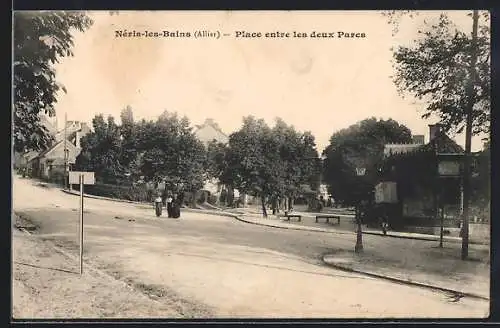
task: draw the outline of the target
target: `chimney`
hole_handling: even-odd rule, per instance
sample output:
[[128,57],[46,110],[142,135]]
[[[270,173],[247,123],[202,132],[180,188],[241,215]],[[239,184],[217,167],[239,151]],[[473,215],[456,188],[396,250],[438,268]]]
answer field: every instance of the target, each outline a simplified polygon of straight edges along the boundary
[[82,133],[79,131],[77,131],[75,135],[75,146],[79,148],[81,148],[80,139],[81,141]]
[[432,141],[437,135],[439,131],[440,133],[441,126],[440,124],[430,124],[429,127],[429,141]]
[[424,139],[424,135],[414,135],[413,137],[412,135],[412,140],[413,144],[417,144],[422,145],[425,143]]

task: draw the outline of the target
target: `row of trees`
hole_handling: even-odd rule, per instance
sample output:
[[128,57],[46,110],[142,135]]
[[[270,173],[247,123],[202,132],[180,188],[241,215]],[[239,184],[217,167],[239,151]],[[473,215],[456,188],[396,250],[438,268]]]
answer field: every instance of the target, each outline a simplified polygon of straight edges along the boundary
[[126,107],[121,114],[121,126],[117,125],[113,117],[109,116],[106,121],[102,115],[96,116],[93,120],[93,131],[82,138],[81,143],[82,150],[75,163],[77,169],[96,172],[97,178],[101,183],[112,184],[126,184],[141,180],[158,183],[164,181],[169,190],[195,191],[201,189],[207,176],[206,168],[207,164],[207,158],[204,146],[195,136],[187,118],[179,118],[176,113],[170,113],[166,111],[155,121],[142,120],[135,123],[131,107]]
[[[142,120],[138,122],[134,121],[132,109],[128,107],[121,112],[121,125],[116,124],[114,118],[110,115],[106,121],[101,114],[93,119],[93,131],[81,139],[82,150],[76,161],[76,169],[96,172],[97,178],[101,183],[112,184],[122,184],[140,180],[148,182],[164,182],[168,190],[194,192],[203,188],[204,182],[213,177],[232,191],[236,188],[241,192],[259,197],[264,205],[269,199],[276,203],[280,200],[297,197],[300,193],[304,184],[316,189],[319,185],[320,166],[314,138],[310,132],[300,133],[279,118],[273,127],[269,127],[264,121],[250,116],[243,119],[242,128],[230,135],[228,144],[214,142],[210,143],[207,148],[197,139],[187,118],[179,118],[176,113],[165,112],[155,121]],[[262,214],[267,215],[265,205]]]
[[[126,122],[118,127],[110,117],[107,121],[101,116],[94,119],[94,133],[84,140],[84,150],[77,164],[99,172],[105,182],[139,174],[153,180],[159,177],[173,177],[169,183],[194,190],[200,186],[204,174],[211,174],[233,186],[260,196],[280,197],[294,195],[302,182],[311,180],[316,167],[309,151],[314,148],[314,139],[309,133],[301,134],[279,121],[274,128],[266,127],[262,121],[246,118],[244,128],[231,136],[229,146],[211,146],[216,154],[208,156],[193,137],[188,121],[167,113],[156,122],[130,123],[128,131]],[[454,132],[466,131],[464,183],[464,226],[468,229],[468,215],[471,196],[471,139],[473,135],[490,132],[490,13],[475,10],[470,13],[472,30],[469,34],[458,28],[445,12],[433,23],[424,22],[419,36],[411,46],[402,46],[394,48],[394,83],[401,93],[427,102],[424,118],[436,115],[447,130]],[[13,137],[15,150],[21,152],[47,149],[52,139],[40,121],[40,113],[53,114],[58,91],[65,89],[56,82],[53,65],[62,57],[71,56],[73,43],[72,30],[86,31],[93,22],[83,13],[71,12],[16,12],[14,18],[14,130]],[[352,167],[360,164],[359,158],[376,158],[371,148],[348,145],[350,141],[341,137],[352,132],[344,131],[333,137],[326,154],[329,174],[347,173],[339,177],[327,175],[333,193],[350,189],[343,187],[352,173]],[[386,12],[390,23],[397,27],[404,11]],[[467,258],[468,230],[464,231],[462,258]],[[290,141],[296,142],[297,147],[288,146]],[[483,158],[488,158],[490,152],[485,150]]]
[[[107,184],[125,184],[143,180],[147,182],[164,182],[167,190],[194,192],[200,190],[208,179],[213,179],[225,186],[231,203],[234,189],[261,199],[263,215],[267,216],[265,204],[272,203],[274,212],[283,204],[286,210],[291,207],[295,198],[303,195],[307,191],[317,191],[321,182],[327,184],[334,199],[349,207],[359,202],[360,194],[371,191],[379,178],[377,168],[382,161],[384,145],[388,143],[411,143],[411,130],[391,119],[386,120],[373,118],[366,119],[333,134],[321,162],[315,143],[315,137],[309,132],[300,132],[279,118],[271,128],[263,120],[250,116],[244,118],[241,128],[230,135],[228,143],[210,142],[206,148],[196,137],[187,118],[180,118],[174,113],[165,112],[155,121],[142,120],[135,123],[131,107],[126,107],[121,114],[121,125],[117,125],[111,116],[106,119],[100,114],[93,119],[93,131],[81,140],[82,150],[76,161],[76,169],[96,172],[99,182]],[[362,180],[355,176],[356,167],[365,167],[367,174]]]
[[320,164],[314,137],[310,132],[297,132],[293,126],[287,125],[283,120],[277,119],[274,127],[270,127],[262,120],[250,116],[243,119],[243,125],[240,130],[230,135],[228,144],[211,143],[208,148],[211,175],[231,189],[236,188],[241,192],[260,197],[262,205],[263,216],[267,216],[265,204],[267,199],[272,202],[274,212],[278,206],[278,202],[285,200],[285,206],[289,208],[293,202],[293,198],[302,194],[304,184],[316,190],[319,186]]

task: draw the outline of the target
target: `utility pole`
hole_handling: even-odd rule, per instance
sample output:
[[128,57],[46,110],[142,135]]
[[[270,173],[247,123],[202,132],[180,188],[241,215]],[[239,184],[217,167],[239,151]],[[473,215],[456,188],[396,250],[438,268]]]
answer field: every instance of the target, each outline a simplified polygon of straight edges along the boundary
[[462,245],[461,259],[464,260],[468,258],[469,234],[469,221],[470,209],[471,187],[470,179],[471,177],[471,147],[472,131],[473,117],[474,95],[474,85],[477,79],[476,72],[476,66],[478,54],[477,46],[478,30],[478,22],[479,16],[477,10],[473,10],[472,18],[473,18],[471,49],[471,57],[469,69],[469,78],[466,92],[468,101],[466,109],[466,122],[464,163],[463,174],[463,210]]
[[67,139],[67,113],[65,113],[64,130],[64,188],[68,188],[69,183],[68,178],[67,170],[68,162],[68,158]]
[[[364,197],[364,191],[362,194],[357,197],[357,203],[355,209],[355,216],[357,227],[356,236],[355,253],[362,253],[364,248],[363,247],[362,233],[361,216],[361,202],[363,201]],[[356,174],[360,180],[365,174],[366,170],[366,168],[362,167],[363,168],[356,167]]]

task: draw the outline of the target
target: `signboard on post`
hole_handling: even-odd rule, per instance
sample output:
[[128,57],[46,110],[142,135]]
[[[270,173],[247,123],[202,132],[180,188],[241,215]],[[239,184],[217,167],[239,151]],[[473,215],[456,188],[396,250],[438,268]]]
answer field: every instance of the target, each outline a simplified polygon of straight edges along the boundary
[[79,268],[80,276],[83,272],[83,223],[84,203],[83,199],[84,191],[84,185],[91,185],[95,184],[94,172],[70,171],[69,174],[69,184],[80,184],[80,207],[79,216],[80,220],[79,229],[79,256],[80,254],[79,263]]
[[444,177],[459,177],[460,175],[460,163],[459,161],[447,160],[440,160],[438,164],[438,170],[439,176]]
[[95,184],[95,177],[94,172],[74,171],[70,171],[69,174],[69,183],[72,184],[80,184],[80,178],[83,174],[84,178],[84,184],[91,185]]

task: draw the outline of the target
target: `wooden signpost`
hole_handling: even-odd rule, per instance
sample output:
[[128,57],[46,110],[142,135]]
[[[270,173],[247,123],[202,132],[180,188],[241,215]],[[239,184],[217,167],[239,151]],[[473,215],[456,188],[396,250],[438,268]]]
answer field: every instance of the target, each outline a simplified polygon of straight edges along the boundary
[[80,205],[79,216],[80,220],[79,227],[79,270],[81,276],[83,272],[83,223],[84,203],[83,199],[84,191],[84,184],[91,185],[95,184],[94,172],[70,171],[69,174],[69,184],[80,184]]

